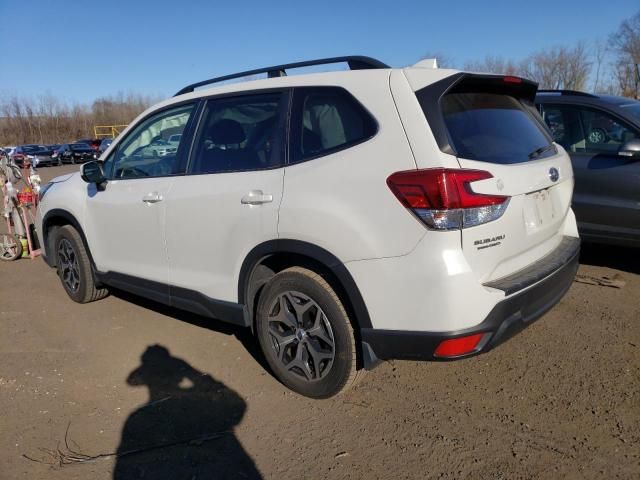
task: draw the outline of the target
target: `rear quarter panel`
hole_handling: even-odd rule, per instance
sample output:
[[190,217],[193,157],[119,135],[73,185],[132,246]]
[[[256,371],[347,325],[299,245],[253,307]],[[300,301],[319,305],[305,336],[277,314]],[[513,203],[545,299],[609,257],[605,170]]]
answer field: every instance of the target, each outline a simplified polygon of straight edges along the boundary
[[333,154],[286,167],[284,181],[284,191],[279,220],[279,237],[310,242],[327,250],[343,261],[404,255],[411,251],[425,234],[425,229],[397,200],[386,184],[387,177],[398,170],[415,169],[416,165],[390,91],[388,69],[336,78],[334,85],[344,87],[368,110],[378,122],[379,130],[374,137],[365,142]]

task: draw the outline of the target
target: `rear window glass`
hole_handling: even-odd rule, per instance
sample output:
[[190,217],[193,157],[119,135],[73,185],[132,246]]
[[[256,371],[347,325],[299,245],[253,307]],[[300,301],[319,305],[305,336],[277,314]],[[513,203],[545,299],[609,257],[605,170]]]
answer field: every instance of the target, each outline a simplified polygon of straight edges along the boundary
[[523,105],[515,97],[493,93],[452,93],[444,96],[441,102],[442,111],[451,141],[459,157],[474,160],[503,164],[519,163],[555,154],[555,148],[549,148],[550,140]]
[[294,104],[294,115],[292,121],[292,161],[297,162],[330,154],[355,145],[374,136],[377,130],[377,124],[370,114],[365,110],[355,98],[344,89],[336,87],[306,87],[297,89]]
[[633,116],[636,120],[640,122],[640,102],[636,102],[632,104],[629,104],[621,105],[621,108],[625,110],[625,111]]

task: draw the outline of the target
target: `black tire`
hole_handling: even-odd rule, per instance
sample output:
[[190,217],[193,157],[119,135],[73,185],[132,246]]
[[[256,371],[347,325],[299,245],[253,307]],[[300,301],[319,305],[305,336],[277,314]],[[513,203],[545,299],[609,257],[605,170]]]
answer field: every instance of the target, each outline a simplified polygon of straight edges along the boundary
[[[256,315],[256,332],[264,355],[275,376],[290,389],[304,396],[315,398],[327,398],[345,391],[354,384],[358,375],[363,375],[356,368],[356,347],[353,329],[346,311],[339,298],[329,284],[319,275],[312,271],[299,267],[292,267],[277,274],[266,284],[260,295]],[[282,304],[287,310],[281,316]],[[287,317],[285,322],[278,320]]]
[[54,256],[58,275],[65,290],[71,299],[78,303],[87,303],[101,299],[108,295],[108,289],[96,287],[90,260],[81,237],[77,230],[69,224],[56,229],[55,248],[52,253]]

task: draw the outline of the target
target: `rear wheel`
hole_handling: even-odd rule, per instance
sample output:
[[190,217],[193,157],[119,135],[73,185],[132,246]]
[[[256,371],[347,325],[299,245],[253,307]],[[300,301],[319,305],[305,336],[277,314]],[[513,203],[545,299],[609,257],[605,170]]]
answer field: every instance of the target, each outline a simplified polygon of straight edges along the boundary
[[79,303],[86,303],[101,299],[108,295],[108,289],[96,287],[90,260],[82,239],[76,229],[68,224],[56,230],[55,248],[54,252],[58,274],[64,288],[71,299]]
[[0,234],[0,260],[7,261],[12,261],[20,258],[23,252],[22,244],[19,237],[15,235],[11,234]]
[[353,384],[358,373],[356,369],[356,350],[353,330],[344,307],[331,286],[318,274],[304,268],[294,267],[285,270],[276,275],[268,282],[259,298],[256,322],[257,334],[261,347],[270,366],[277,378],[289,388],[305,396],[316,398],[328,398],[345,390]]

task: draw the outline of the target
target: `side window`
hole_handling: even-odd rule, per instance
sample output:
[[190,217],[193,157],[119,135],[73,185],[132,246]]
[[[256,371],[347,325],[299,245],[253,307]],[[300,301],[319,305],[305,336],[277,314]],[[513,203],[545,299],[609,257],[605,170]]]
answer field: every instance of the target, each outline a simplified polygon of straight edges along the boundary
[[178,160],[178,153],[181,137],[176,137],[177,134],[182,134],[194,109],[194,105],[190,104],[163,111],[145,120],[139,125],[118,145],[116,150],[105,160],[104,170],[109,178],[116,179],[124,179],[165,176],[182,173]]
[[283,125],[281,112],[284,107],[285,93],[268,93],[228,98],[208,100],[200,125],[191,160],[190,173],[201,174],[267,169],[284,165],[281,144]]
[[575,145],[581,141],[579,140],[584,138],[578,116],[569,109],[562,106],[548,105],[542,105],[541,108],[543,118],[552,135],[553,141],[563,146],[568,151],[575,152]]
[[593,153],[616,154],[621,146],[625,143],[637,137],[636,133],[612,116],[602,111],[583,108],[580,111],[580,116],[585,134],[585,148],[588,153]]
[[543,105],[543,118],[551,131],[555,141],[563,146],[567,151],[575,153],[606,154],[616,154],[621,145],[634,138],[638,138],[637,134],[612,116],[602,111],[589,108],[563,105]]
[[291,154],[293,162],[298,162],[323,155],[329,154],[354,145],[374,136],[377,130],[377,124],[373,118],[355,98],[344,89],[335,87],[297,88],[295,95],[291,129]]

